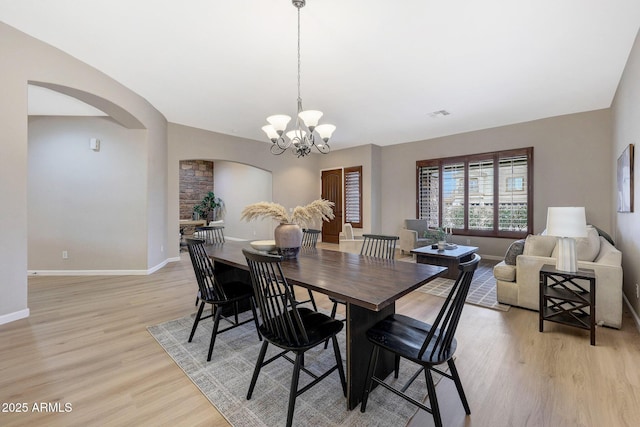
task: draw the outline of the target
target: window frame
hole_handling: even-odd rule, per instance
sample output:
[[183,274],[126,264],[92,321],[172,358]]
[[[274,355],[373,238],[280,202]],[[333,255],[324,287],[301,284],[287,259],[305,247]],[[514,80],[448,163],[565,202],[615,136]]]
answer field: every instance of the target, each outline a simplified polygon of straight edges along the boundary
[[[438,224],[442,224],[443,207],[442,203],[443,189],[444,167],[451,164],[464,163],[464,228],[453,228],[453,234],[460,235],[505,238],[524,238],[529,234],[533,234],[533,172],[534,168],[533,159],[533,147],[522,148],[468,155],[416,161],[416,218],[420,218],[420,196],[421,184],[420,179],[422,167],[438,168]],[[500,159],[525,156],[527,164],[526,178],[527,204],[527,230],[521,231],[499,230],[500,196],[500,183],[502,178],[500,174]],[[469,211],[471,206],[469,202],[469,163],[491,160],[493,164],[493,228],[489,230],[469,229]]]
[[[343,169],[344,183],[343,193],[344,195],[344,222],[351,224],[352,228],[357,228],[362,229],[363,227],[362,207],[363,203],[362,196],[362,165],[358,166],[346,167]],[[347,175],[351,173],[358,173],[358,216],[360,220],[359,222],[352,222],[348,221],[347,212],[347,205],[348,207],[347,199],[348,195],[347,190]]]

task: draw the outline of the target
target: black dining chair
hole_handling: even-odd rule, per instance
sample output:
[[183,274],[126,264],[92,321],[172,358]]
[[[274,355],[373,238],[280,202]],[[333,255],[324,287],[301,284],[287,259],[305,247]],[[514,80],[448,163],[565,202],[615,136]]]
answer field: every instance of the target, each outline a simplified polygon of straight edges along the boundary
[[[225,242],[224,233],[224,226],[200,226],[195,228],[194,237],[198,239],[203,240],[205,244],[212,244],[223,243]],[[199,290],[196,299],[195,305],[198,306],[200,297],[200,292]]]
[[225,243],[224,230],[224,226],[202,226],[197,228],[196,226],[194,236],[205,241],[205,244]]
[[[364,239],[360,254],[377,258],[393,260],[395,259],[395,253],[396,243],[399,239],[399,236],[376,235],[370,234],[363,234]],[[335,318],[337,310],[338,304],[346,305],[345,301],[331,297],[329,298],[333,304],[330,317]],[[326,349],[329,343],[325,343],[325,347]]]
[[[400,314],[392,314],[376,324],[367,331],[367,338],[373,345],[361,406],[361,412],[365,412],[373,381],[433,415],[436,427],[441,427],[442,423],[435,388],[431,370],[454,381],[456,387],[466,413],[471,413],[453,357],[458,343],[454,337],[474,273],[480,261],[480,256],[475,253],[473,259],[459,265],[459,275],[432,325]],[[400,357],[415,363],[421,367],[401,390],[385,383],[383,379],[374,376],[380,348],[395,354],[395,378],[398,378]],[[405,394],[406,390],[422,371],[424,372],[430,404],[430,408]],[[450,373],[435,367],[447,362]]]
[[[301,245],[302,248],[316,248],[318,237],[322,230],[308,229],[303,229],[303,237]],[[311,304],[315,312],[318,310],[312,291],[309,289],[305,289],[308,293],[309,298],[305,300],[297,300],[298,304],[311,303]],[[295,287],[294,289],[294,298],[295,296]]]
[[[212,317],[214,322],[208,353],[207,361],[211,360],[213,350],[217,334],[234,328],[252,321],[255,323],[259,339],[262,340],[258,328],[258,319],[251,285],[243,282],[235,281],[220,283],[216,278],[212,262],[206,253],[203,240],[187,239],[187,245],[198,284],[201,301],[188,341],[191,342],[200,321]],[[239,302],[247,301],[253,313],[253,317],[242,322],[238,321]],[[225,320],[232,324],[228,328],[219,330],[220,320]],[[212,312],[210,315],[202,316],[206,304],[210,304]],[[222,312],[232,310],[234,315],[234,320],[230,319]]]
[[[282,257],[243,250],[249,267],[251,279],[260,314],[260,332],[264,339],[255,367],[246,399],[251,398],[262,367],[282,357],[294,364],[289,399],[286,425],[291,427],[295,406],[296,398],[337,369],[345,397],[346,395],[346,382],[336,335],[343,329],[343,323],[328,316],[305,307],[300,307],[296,302],[290,285],[283,274],[281,266]],[[332,339],[336,364],[324,373],[319,375],[312,372],[304,364],[304,353],[327,340]],[[301,370],[314,379],[302,388],[298,389],[299,378]],[[283,350],[283,351],[264,361],[269,343]],[[295,353],[295,361],[288,356],[289,352]]]
[[303,237],[301,246],[306,247],[315,248],[317,244],[318,238],[322,230],[310,229],[303,229]]
[[396,244],[399,239],[399,236],[376,235],[370,234],[363,234],[364,241],[360,253],[362,255],[392,260],[395,259],[395,254]]

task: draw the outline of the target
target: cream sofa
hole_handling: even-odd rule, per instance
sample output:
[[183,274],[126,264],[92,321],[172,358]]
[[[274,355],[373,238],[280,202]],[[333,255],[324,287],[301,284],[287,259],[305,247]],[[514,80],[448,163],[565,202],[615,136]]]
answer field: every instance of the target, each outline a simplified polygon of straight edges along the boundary
[[416,248],[425,246],[434,243],[433,239],[426,238],[424,237],[425,233],[428,229],[427,220],[419,219],[406,219],[404,228],[400,229],[399,236],[398,247],[401,251],[402,254],[407,253]]
[[[599,236],[597,230],[592,227],[588,227],[588,237],[576,239],[576,245],[578,264],[578,268],[586,268],[594,270],[596,278],[596,323],[620,329],[622,320],[622,283],[623,273],[621,265],[621,252],[603,237]],[[539,272],[543,264],[556,265],[556,237],[541,235],[529,235],[525,241],[523,253],[515,257],[515,265],[509,265],[505,260],[495,266],[493,272],[497,282],[497,300],[502,303],[537,310],[539,309]]]

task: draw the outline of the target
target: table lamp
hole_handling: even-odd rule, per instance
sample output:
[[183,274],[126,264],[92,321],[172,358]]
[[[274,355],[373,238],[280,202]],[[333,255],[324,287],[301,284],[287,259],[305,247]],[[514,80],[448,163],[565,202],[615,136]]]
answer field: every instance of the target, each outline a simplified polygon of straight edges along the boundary
[[585,207],[548,207],[546,231],[547,235],[558,237],[558,245],[556,269],[560,271],[575,273],[577,269],[576,242],[574,238],[581,237],[587,237]]

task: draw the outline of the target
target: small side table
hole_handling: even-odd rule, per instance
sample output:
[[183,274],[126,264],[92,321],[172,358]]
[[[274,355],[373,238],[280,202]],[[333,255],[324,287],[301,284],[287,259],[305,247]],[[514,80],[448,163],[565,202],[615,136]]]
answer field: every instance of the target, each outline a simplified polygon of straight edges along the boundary
[[590,337],[591,345],[595,345],[596,294],[595,281],[595,272],[591,269],[580,269],[576,272],[572,273],[556,270],[555,266],[544,264],[540,271],[540,296],[539,331],[543,333],[543,322],[546,320],[580,328],[590,330]]

